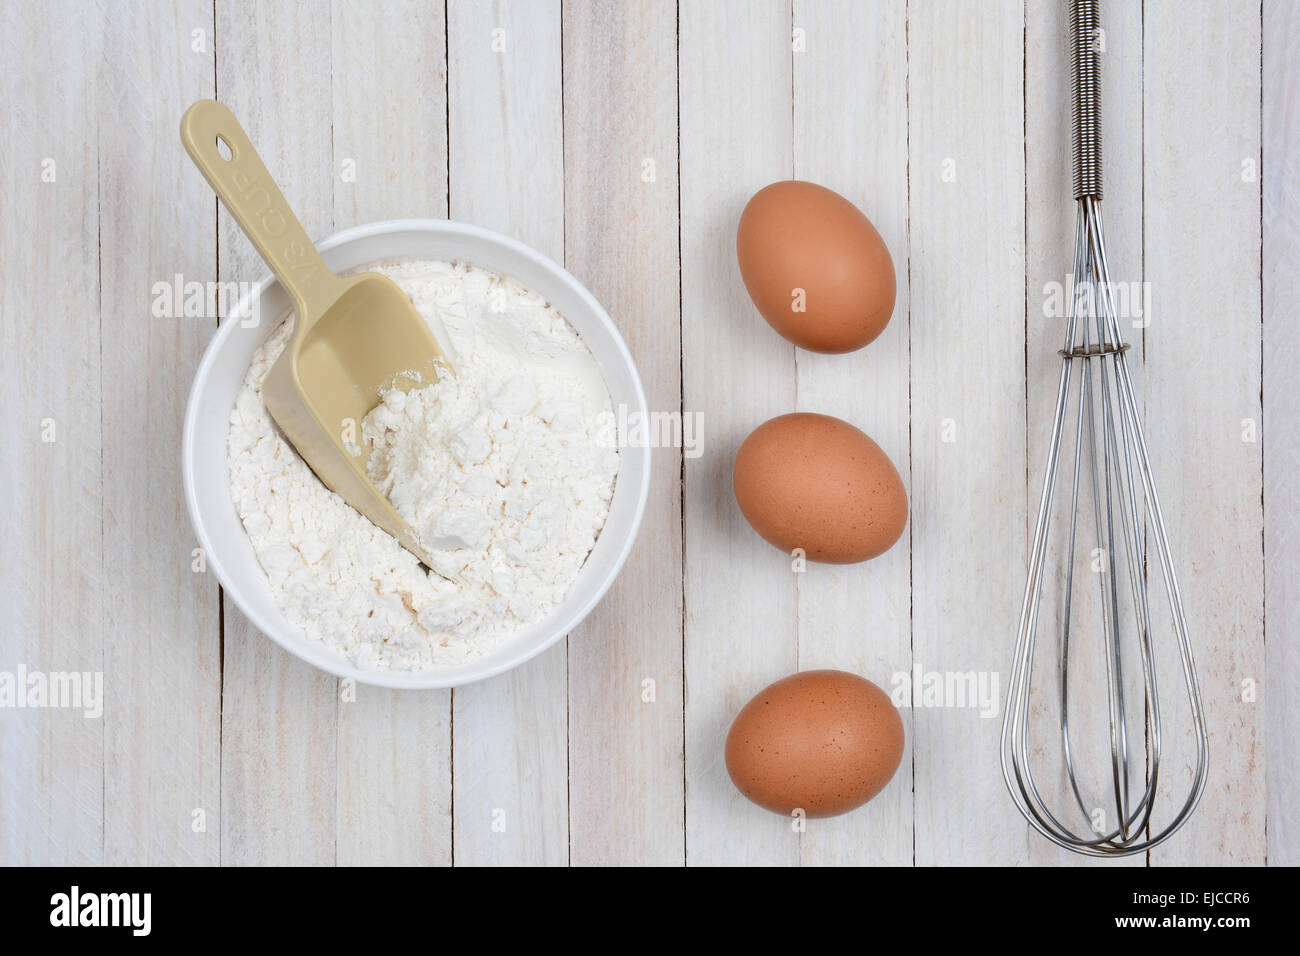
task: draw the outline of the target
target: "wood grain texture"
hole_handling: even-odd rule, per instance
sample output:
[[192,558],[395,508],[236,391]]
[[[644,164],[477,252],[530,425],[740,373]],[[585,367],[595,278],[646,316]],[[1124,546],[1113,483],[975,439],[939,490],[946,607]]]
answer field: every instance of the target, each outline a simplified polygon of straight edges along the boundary
[[446,24],[444,0],[401,0],[378,5],[360,0],[332,0],[332,14],[331,139],[334,157],[334,223],[336,230],[380,220],[407,218],[447,218],[447,125]]
[[[448,5],[449,60],[448,64],[450,217],[512,235],[560,262],[564,254],[564,174],[560,3],[483,3],[453,0]],[[457,864],[563,864],[568,861],[567,738],[567,642],[562,642],[529,663],[500,677],[455,691],[453,698],[454,853]]]
[[[335,0],[332,9],[332,130],[335,229],[382,220],[417,217],[447,217],[447,166],[445,12],[443,0],[424,0],[378,5],[350,0]],[[451,691],[402,692],[358,686],[354,702],[342,697],[338,713],[338,814],[337,857],[340,864],[447,865],[451,864]]]
[[[930,672],[1007,673],[1026,568],[1025,327],[1025,237],[1022,70],[1024,10],[1019,2],[915,4],[910,11],[910,211],[911,269],[912,627],[916,662]],[[999,723],[970,708],[923,708],[913,711],[916,802],[915,859],[918,864],[1007,863],[1023,858],[1023,838],[999,771]]]
[[[1049,450],[1067,321],[1059,308],[1072,283],[1077,203],[1073,200],[1069,31],[1066,4],[1031,4],[1025,26],[1026,287],[1027,541],[1032,543]],[[1140,4],[1103,4],[1104,51],[1101,63],[1104,160],[1104,218],[1107,253],[1115,282],[1140,282],[1142,277],[1142,10]],[[1074,436],[1079,418],[1078,396],[1081,370],[1077,362],[1071,377],[1073,399],[1068,409],[1048,544],[1031,705],[1032,771],[1048,805],[1076,830],[1085,832],[1091,822],[1079,814],[1064,771],[1059,719],[1059,655],[1069,521],[1072,504]],[[1070,692],[1073,701],[1071,747],[1090,808],[1102,808],[1114,827],[1113,799],[1108,788],[1111,757],[1107,710],[1088,703],[1107,699],[1105,676],[1095,664],[1101,659],[1102,625],[1094,604],[1076,599],[1072,622],[1079,652],[1072,657]],[[1017,832],[1025,858],[1039,865],[1118,865],[1112,860],[1096,860],[1059,849],[1023,823]],[[1125,634],[1127,700],[1142,701],[1143,690],[1136,634]],[[1133,346],[1126,358],[1135,377],[1141,378],[1141,331],[1124,322],[1121,330]],[[1079,543],[1069,557],[1078,581],[1091,574],[1090,543]],[[1144,733],[1139,710],[1128,725],[1137,741]],[[1086,476],[1081,520],[1091,521]],[[1141,866],[1146,861],[1141,854],[1126,859],[1124,865]],[[1009,798],[1002,812],[1016,820]],[[1010,659],[1003,670],[1009,680]]]
[[337,863],[341,865],[398,866],[449,866],[452,860],[450,692],[397,691],[357,684],[355,700],[342,695],[338,707],[337,802]]
[[[671,0],[633,4],[604,0],[564,3],[565,264],[602,302],[626,339],[641,376],[651,411],[676,413],[681,409],[677,185],[676,16]],[[650,497],[637,546],[619,578],[592,615],[572,635],[569,648],[569,808],[572,863],[582,865],[679,865],[684,861],[682,674],[681,448],[655,449]]]
[[1300,737],[1300,697],[1292,689],[1300,679],[1300,511],[1300,405],[1300,327],[1295,320],[1295,305],[1300,299],[1300,193],[1296,185],[1300,180],[1300,74],[1300,9],[1294,4],[1268,0],[1263,6],[1263,384],[1265,580],[1265,665],[1263,698],[1266,709],[1267,853],[1269,864],[1294,866],[1300,863],[1300,769],[1297,765],[1296,742]]
[[735,230],[743,206],[755,191],[773,181],[790,178],[793,169],[792,122],[791,10],[788,2],[739,3],[692,0],[680,4],[679,39],[683,381],[684,408],[704,414],[708,438],[703,456],[686,462],[684,474],[687,863],[698,865],[797,863],[800,839],[791,822],[750,804],[729,781],[722,751],[730,721],[752,695],[798,668],[795,589],[790,557],[772,548],[749,528],[735,503],[731,479],[735,451],[748,433],[767,419],[795,408],[794,350],[756,313],[740,279],[735,252]]
[[[220,637],[218,582],[210,572],[195,572],[194,539],[177,474],[186,397],[200,357],[217,324],[216,317],[154,316],[151,302],[154,283],[209,282],[214,278],[216,248],[211,191],[189,163],[176,134],[180,116],[192,101],[214,95],[213,11],[210,4],[126,6],[105,21],[100,110],[105,122],[99,138],[101,309],[113,326],[101,347],[104,432],[103,437],[105,583],[115,597],[105,604],[105,861],[110,864],[216,864],[220,857]],[[205,221],[207,229],[193,229],[194,220]]]
[[[0,490],[10,509],[0,563],[5,609],[0,668],[16,678],[19,671],[102,673],[105,607],[100,350],[98,111],[97,66],[102,49],[102,15],[73,2],[42,7],[4,4],[0,46],[6,63],[61,63],[65,68],[56,76],[31,77],[26,70],[6,70],[0,84],[6,142],[0,153],[0,337],[6,435]],[[9,705],[0,714],[0,860],[22,864],[98,864],[104,860],[103,783],[105,722],[74,708],[17,709]]]
[[[336,860],[338,682],[288,654],[254,628],[231,601],[225,599],[222,719],[222,862],[228,864],[330,864]],[[332,115],[330,20],[309,7],[224,2],[217,7],[217,95],[235,113],[309,235],[318,240],[333,231],[333,157],[326,143]],[[220,209],[217,236],[221,279],[254,282],[268,270],[226,210]]]
[[[1258,7],[1154,0],[1145,7],[1145,262],[1154,305],[1146,340],[1147,437],[1182,588],[1183,603],[1197,654],[1210,742],[1210,777],[1200,808],[1175,839],[1151,852],[1153,864],[1264,863],[1264,701],[1247,697],[1244,683],[1265,681],[1263,636],[1262,461],[1258,428],[1261,417],[1260,162],[1260,21]],[[1170,712],[1163,729],[1171,793],[1186,784],[1190,734],[1177,658],[1165,646],[1159,672]]]
[[[895,265],[898,292],[893,318],[881,337],[861,351],[847,355],[822,355],[796,350],[798,410],[835,415],[865,430],[894,462],[909,489],[909,320],[907,220],[907,5],[899,0],[865,3],[848,0],[794,0],[794,43],[794,178],[816,182],[835,190],[864,210],[887,243]],[[800,670],[827,667],[856,672],[890,692],[911,673],[910,544],[907,532],[889,552],[867,563],[847,566],[810,564],[798,577],[798,660]],[[912,758],[909,750],[891,784],[865,808],[844,817],[810,821],[800,844],[803,865],[901,865],[912,863]],[[906,739],[911,741],[910,710],[903,709]]]

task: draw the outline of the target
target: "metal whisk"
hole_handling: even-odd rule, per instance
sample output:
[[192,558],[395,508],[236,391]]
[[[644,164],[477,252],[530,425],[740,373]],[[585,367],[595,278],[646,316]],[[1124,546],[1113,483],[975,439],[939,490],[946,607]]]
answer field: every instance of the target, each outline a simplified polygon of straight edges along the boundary
[[[1055,844],[1086,855],[1104,857],[1136,854],[1167,840],[1192,814],[1204,789],[1208,760],[1203,705],[1167,535],[1152,472],[1107,265],[1101,213],[1100,30],[1096,0],[1068,0],[1073,108],[1073,186],[1078,208],[1074,247],[1074,295],[1066,297],[1066,332],[1055,413],[1002,732],[1002,767],[1012,798],[1031,825]],[[1194,726],[1196,758],[1189,792],[1170,823],[1152,819],[1161,769],[1162,728],[1153,629],[1157,592],[1148,589],[1148,557],[1156,554]],[[1032,673],[1041,616],[1054,619],[1042,626],[1058,638],[1059,690],[1038,708],[1058,707],[1064,773],[1054,783],[1067,792],[1058,811],[1050,810],[1029,763],[1038,748],[1030,739]],[[1100,671],[1105,671],[1107,733],[1099,732],[1096,744],[1109,747],[1110,763],[1100,776],[1105,806],[1089,803],[1079,769],[1080,736],[1071,732],[1071,717],[1090,716],[1070,695],[1079,692],[1078,664],[1086,659],[1072,640],[1085,623],[1102,636]],[[1063,456],[1073,473],[1067,541],[1045,595],[1045,572],[1056,556],[1048,549],[1056,484]],[[1125,679],[1136,649],[1141,661],[1143,695],[1139,701]],[[1145,760],[1137,752],[1144,742],[1128,725],[1134,718],[1145,721]],[[1074,454],[1062,456],[1062,443],[1072,431]],[[1067,408],[1077,404],[1079,418],[1067,427]],[[1080,573],[1080,557],[1089,565]]]

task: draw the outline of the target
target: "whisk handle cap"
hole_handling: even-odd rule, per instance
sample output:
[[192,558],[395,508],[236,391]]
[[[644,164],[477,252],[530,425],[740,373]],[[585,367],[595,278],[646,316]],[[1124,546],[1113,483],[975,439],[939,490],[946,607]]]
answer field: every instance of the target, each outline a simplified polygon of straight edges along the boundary
[[1098,10],[1098,0],[1067,0],[1069,11],[1069,38],[1071,71],[1073,182],[1075,199],[1090,198],[1101,199],[1103,194],[1101,149],[1102,143],[1100,101],[1100,61],[1105,41]]

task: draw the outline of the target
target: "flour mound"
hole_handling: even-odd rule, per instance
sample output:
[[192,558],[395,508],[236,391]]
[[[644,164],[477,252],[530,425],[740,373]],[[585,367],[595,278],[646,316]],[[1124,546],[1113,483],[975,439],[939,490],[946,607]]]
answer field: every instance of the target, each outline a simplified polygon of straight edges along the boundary
[[522,628],[541,620],[563,599],[594,545],[608,514],[619,463],[617,452],[601,440],[601,424],[612,413],[609,395],[594,359],[577,334],[543,299],[513,280],[462,264],[405,260],[372,267],[394,278],[425,317],[439,316],[452,340],[457,373],[411,391],[391,388],[362,424],[361,440],[371,446],[370,477],[421,537],[455,535],[471,547],[430,552],[436,568],[456,581],[428,572],[390,537],[326,489],[276,430],[262,403],[261,384],[287,342],[292,326],[287,319],[256,353],[230,422],[229,447],[232,497],[277,601],[289,620],[362,667],[410,671],[464,662],[497,646]]

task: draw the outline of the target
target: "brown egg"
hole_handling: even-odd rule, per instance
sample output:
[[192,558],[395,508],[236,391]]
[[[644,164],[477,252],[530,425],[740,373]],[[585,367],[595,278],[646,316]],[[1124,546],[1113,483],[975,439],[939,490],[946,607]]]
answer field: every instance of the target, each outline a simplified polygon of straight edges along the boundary
[[905,744],[902,720],[887,694],[875,684],[853,674],[835,670],[816,670],[793,674],[765,688],[739,712],[726,740],[725,760],[731,779],[744,795],[759,806],[786,815],[801,808],[809,818],[832,816],[858,808],[882,790],[899,766]]
[[778,333],[802,349],[827,353],[845,353],[864,347],[882,332],[893,313],[896,291],[895,270],[887,247],[874,226],[858,208],[834,191],[809,182],[783,181],[768,185],[753,196],[742,213],[737,233],[737,252],[742,279],[758,310]]
[[741,445],[734,465],[733,486],[738,505],[750,525],[766,540],[790,554],[799,547],[808,559],[828,563],[854,563],[872,558],[889,549],[901,536],[908,517],[908,502],[901,478],[889,458],[865,433],[838,418],[812,413],[794,413],[777,417],[756,428]]

